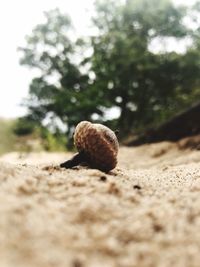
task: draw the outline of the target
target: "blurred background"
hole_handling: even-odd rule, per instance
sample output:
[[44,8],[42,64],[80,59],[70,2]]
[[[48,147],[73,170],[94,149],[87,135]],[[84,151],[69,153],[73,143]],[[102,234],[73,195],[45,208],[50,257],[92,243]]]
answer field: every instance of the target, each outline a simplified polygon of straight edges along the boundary
[[200,1],[174,0],[96,0],[71,1],[67,0],[17,1],[8,0],[0,2],[0,26],[2,38],[0,45],[1,68],[0,111],[0,154],[11,151],[62,151],[72,148],[72,135],[76,124],[82,120],[86,120],[103,123],[114,130],[119,130],[119,139],[123,144],[136,145],[145,142],[168,140],[175,141],[183,137],[200,133]]

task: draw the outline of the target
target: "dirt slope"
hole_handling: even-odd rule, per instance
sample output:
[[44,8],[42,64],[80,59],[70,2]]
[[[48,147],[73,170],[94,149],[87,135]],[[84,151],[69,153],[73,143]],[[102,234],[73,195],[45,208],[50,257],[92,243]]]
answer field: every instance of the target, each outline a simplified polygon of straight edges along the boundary
[[200,267],[200,151],[178,150],[176,145],[169,143],[162,143],[154,145],[147,145],[136,148],[121,148],[118,167],[109,174],[105,174],[100,171],[88,169],[82,167],[74,170],[62,170],[54,166],[67,158],[70,154],[32,154],[22,155],[11,153],[0,158],[0,266],[5,267],[54,267],[115,267],[141,267],[146,266],[173,267],[171,266],[186,267]]

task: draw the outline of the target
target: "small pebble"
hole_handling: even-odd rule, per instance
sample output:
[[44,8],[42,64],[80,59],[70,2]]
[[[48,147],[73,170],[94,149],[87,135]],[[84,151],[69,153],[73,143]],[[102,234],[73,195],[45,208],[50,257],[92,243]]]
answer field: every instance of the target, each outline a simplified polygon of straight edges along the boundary
[[105,182],[107,181],[107,177],[105,176],[101,176],[99,179],[100,181]]
[[133,188],[139,190],[141,190],[142,189],[140,185],[134,185]]

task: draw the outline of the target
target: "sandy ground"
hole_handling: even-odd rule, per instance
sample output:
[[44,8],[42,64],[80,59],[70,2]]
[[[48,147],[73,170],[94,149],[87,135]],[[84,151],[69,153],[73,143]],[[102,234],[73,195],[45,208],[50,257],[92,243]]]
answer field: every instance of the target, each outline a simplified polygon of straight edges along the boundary
[[174,267],[200,267],[200,151],[184,150],[179,150],[175,144],[165,142],[160,144],[146,145],[136,148],[120,148],[119,163],[116,169],[108,174],[95,170],[82,167],[72,170],[62,170],[55,165],[69,158],[69,154],[24,154],[11,153],[0,158],[0,267],[65,267],[141,267],[145,266]]

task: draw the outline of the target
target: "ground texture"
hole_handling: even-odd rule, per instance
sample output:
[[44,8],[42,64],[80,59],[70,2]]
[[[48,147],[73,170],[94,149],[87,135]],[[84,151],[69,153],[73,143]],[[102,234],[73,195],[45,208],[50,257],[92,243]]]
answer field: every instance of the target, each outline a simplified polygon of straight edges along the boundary
[[145,266],[172,267],[200,267],[200,151],[178,148],[178,145],[165,142],[160,144],[146,145],[136,148],[120,148],[119,163],[116,169],[108,174],[95,170],[80,167],[73,170],[63,170],[55,166],[69,157],[71,154],[21,154],[11,153],[0,158],[0,266],[5,267],[93,267],[141,267]]

